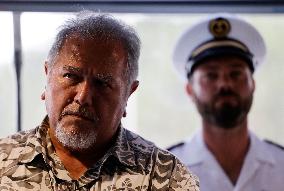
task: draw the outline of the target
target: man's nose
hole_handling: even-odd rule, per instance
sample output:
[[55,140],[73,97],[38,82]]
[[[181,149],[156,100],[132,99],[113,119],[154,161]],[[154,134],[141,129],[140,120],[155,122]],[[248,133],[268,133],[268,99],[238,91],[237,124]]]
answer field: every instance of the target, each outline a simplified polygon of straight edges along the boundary
[[229,89],[233,87],[233,83],[234,83],[233,79],[231,78],[229,74],[228,74],[225,73],[221,74],[218,80],[219,89],[220,88]]
[[92,104],[93,94],[91,85],[88,81],[84,81],[78,85],[77,89],[77,93],[75,97],[75,101],[81,105],[87,105],[91,106]]

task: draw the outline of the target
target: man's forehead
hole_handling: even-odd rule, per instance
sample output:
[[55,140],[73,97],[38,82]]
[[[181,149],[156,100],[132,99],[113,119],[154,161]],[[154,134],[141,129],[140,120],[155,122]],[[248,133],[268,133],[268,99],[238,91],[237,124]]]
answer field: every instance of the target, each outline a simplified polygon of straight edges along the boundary
[[122,57],[125,58],[126,56],[124,49],[121,42],[119,40],[115,40],[103,41],[101,39],[91,38],[83,38],[76,36],[72,36],[68,38],[67,38],[64,43],[61,49],[60,54],[65,54],[70,56],[66,57],[66,59],[68,59],[76,61],[84,61],[81,59],[86,59],[95,58],[99,59],[100,58],[106,61],[110,62],[114,62],[122,58]]
[[63,44],[63,48],[65,46],[69,46],[86,47],[90,48],[91,47],[99,47],[111,49],[123,48],[122,43],[120,40],[111,38],[106,39],[93,37],[87,37],[74,34],[75,35],[71,35],[67,38],[65,40]]

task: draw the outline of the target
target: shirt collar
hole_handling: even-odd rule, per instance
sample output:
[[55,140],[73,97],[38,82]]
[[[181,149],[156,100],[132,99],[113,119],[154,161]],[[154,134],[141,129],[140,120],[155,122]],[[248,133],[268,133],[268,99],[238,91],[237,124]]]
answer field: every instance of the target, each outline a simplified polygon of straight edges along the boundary
[[42,154],[42,156],[46,156],[46,152],[48,152],[44,149],[46,148],[50,149],[51,143],[49,145],[46,140],[47,138],[47,132],[49,127],[48,118],[47,116],[46,116],[40,125],[36,128],[30,131],[27,139],[26,144],[23,151],[26,151],[22,153],[21,154],[19,158],[19,162],[24,163],[28,163],[34,160],[34,158],[40,154]]
[[[192,137],[187,140],[183,151],[186,157],[184,161],[184,163],[190,166],[196,165],[206,161],[214,157],[210,151],[208,149],[205,144],[203,140],[202,131],[202,129],[198,129],[194,134]],[[250,143],[249,151],[248,152],[246,158],[246,160],[257,160],[263,162],[274,164],[275,160],[268,149],[267,148],[266,143],[259,139],[253,132],[249,131]]]
[[120,162],[126,166],[130,166],[135,167],[141,163],[141,159],[146,158],[146,156],[148,156],[152,154],[154,148],[154,144],[145,140],[139,136],[126,129],[121,126],[119,129],[118,135],[115,143],[113,147],[111,148],[109,153],[117,158]]
[[185,153],[182,155],[188,156],[183,161],[187,166],[191,166],[199,164],[208,159],[209,152],[204,143],[202,135],[202,130],[200,129],[198,129],[194,134],[193,136],[189,138],[185,141],[185,145],[182,151],[180,152]]
[[[153,151],[154,147],[153,143],[144,140],[144,139],[137,135],[124,128],[120,125],[114,145],[108,151],[101,160],[101,162],[105,162],[109,157],[109,156],[113,156],[118,159],[119,162],[126,166],[130,166],[135,167],[141,163],[140,157],[144,158],[143,156],[150,155]],[[33,131],[33,135],[28,137],[25,148],[26,152],[19,156],[19,162],[24,163],[28,163],[34,160],[37,155],[42,154],[45,160],[48,154],[54,153],[54,149],[50,140],[48,133],[49,123],[47,115],[39,126]]]
[[273,164],[275,164],[275,160],[271,154],[269,149],[267,148],[267,144],[263,141],[258,138],[254,133],[250,131],[249,133],[250,137],[250,147],[249,151],[247,155],[247,158],[253,158],[258,161]]

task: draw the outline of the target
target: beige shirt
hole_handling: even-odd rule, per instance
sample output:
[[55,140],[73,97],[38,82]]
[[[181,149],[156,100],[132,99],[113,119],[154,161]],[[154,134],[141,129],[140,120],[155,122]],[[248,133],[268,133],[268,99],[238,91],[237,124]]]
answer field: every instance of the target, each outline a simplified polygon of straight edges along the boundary
[[190,173],[187,169],[176,157],[164,150],[157,148],[154,144],[127,130],[121,127],[119,130],[118,136],[115,143],[102,159],[95,163],[91,168],[86,171],[84,175],[77,180],[73,180],[57,155],[47,132],[49,127],[48,118],[45,118],[41,125],[35,129],[27,132],[21,132],[7,138],[0,139],[0,190],[7,190],[11,191],[16,190],[24,191],[49,190],[63,191],[70,190],[93,190],[98,191],[121,190],[129,191],[132,190],[157,190],[161,191],[168,190],[176,190],[199,191],[199,183],[196,177]]

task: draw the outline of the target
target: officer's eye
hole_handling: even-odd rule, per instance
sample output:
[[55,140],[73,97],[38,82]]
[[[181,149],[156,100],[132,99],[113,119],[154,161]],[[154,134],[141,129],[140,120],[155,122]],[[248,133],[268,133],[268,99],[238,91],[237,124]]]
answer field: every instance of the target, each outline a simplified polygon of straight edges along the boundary
[[231,78],[238,78],[242,75],[242,71],[238,70],[235,70],[230,73]]
[[207,72],[206,74],[206,78],[208,78],[210,80],[214,80],[218,78],[218,74],[215,72]]

